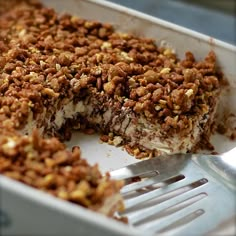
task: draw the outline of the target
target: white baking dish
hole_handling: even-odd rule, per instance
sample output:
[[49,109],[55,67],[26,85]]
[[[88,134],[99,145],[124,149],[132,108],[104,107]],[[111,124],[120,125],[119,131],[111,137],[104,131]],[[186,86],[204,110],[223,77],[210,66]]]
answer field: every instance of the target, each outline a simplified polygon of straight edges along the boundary
[[[4,235],[114,235],[144,235],[141,231],[110,219],[70,203],[55,198],[44,193],[2,176],[0,176],[0,210],[0,233]],[[187,50],[192,51],[198,59],[205,57],[210,50],[214,50],[218,58],[221,67],[229,81],[230,85],[230,89],[222,97],[221,110],[229,107],[232,113],[236,114],[236,73],[235,69],[236,53],[236,47],[179,26],[167,22],[108,2],[99,0],[95,1],[91,0],[69,0],[65,1],[49,0],[41,0],[47,5],[52,7],[61,12],[65,12],[85,18],[112,23],[117,30],[125,32],[132,33],[156,39],[157,44],[164,44],[174,48],[181,58]],[[99,163],[100,167],[103,172],[115,169],[137,161],[121,149],[105,144],[101,144],[97,135],[86,136],[81,134],[75,133],[71,141],[67,143],[68,147],[78,145],[82,147],[83,157],[87,158],[90,163]],[[212,139],[215,146],[218,152],[223,152],[235,146],[235,142],[231,141],[220,135],[215,135]],[[236,231],[232,222],[229,224],[221,225],[218,232],[232,234]]]

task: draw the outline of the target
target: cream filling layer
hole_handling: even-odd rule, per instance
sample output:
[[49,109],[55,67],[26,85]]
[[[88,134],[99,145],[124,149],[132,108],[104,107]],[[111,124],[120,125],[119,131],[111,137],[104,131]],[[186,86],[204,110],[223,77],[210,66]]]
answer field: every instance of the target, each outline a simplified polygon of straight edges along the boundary
[[[52,114],[48,116],[46,108],[43,113],[38,116],[35,122],[32,114],[29,115],[27,124],[22,131],[23,134],[31,133],[33,128],[38,126],[37,120],[44,120],[47,128],[46,131],[52,129],[52,133],[60,129],[65,123],[67,119],[75,119],[79,115],[86,118],[89,123],[98,127],[102,130],[106,130],[109,132],[113,132],[121,138],[126,140],[132,145],[136,145],[148,150],[156,150],[162,153],[185,153],[193,148],[198,142],[202,132],[200,124],[205,123],[215,115],[215,111],[203,118],[204,117],[195,117],[188,134],[181,138],[179,134],[174,134],[168,137],[164,137],[162,133],[161,127],[158,123],[154,124],[150,123],[143,115],[136,115],[130,110],[124,107],[117,112],[112,106],[107,106],[105,110],[103,106],[102,109],[94,97],[93,99],[80,101],[76,103],[72,101],[66,100],[66,104],[63,104],[60,109],[54,112],[50,111]],[[42,125],[39,132],[43,134],[45,131]],[[54,115],[54,120],[50,122],[52,115]],[[95,113],[96,108],[100,112]],[[211,118],[207,117],[211,114]]]
[[100,126],[101,130],[105,129],[109,129],[110,132],[113,132],[127,140],[133,145],[137,144],[137,145],[149,150],[157,150],[163,153],[177,153],[181,152],[184,153],[192,149],[192,148],[198,141],[202,131],[199,126],[200,122],[206,123],[207,119],[206,117],[203,121],[200,117],[193,122],[192,128],[189,133],[185,136],[181,138],[178,134],[168,137],[163,138],[163,136],[161,132],[161,128],[159,124],[154,125],[149,122],[142,116],[134,117],[134,114],[127,109],[121,109],[119,115],[116,115],[114,110],[112,107],[108,107],[106,111],[102,113],[93,114],[93,112],[96,107],[93,103],[86,103],[86,106],[82,100],[78,104],[74,105],[73,102],[70,102],[66,105],[57,113],[54,121],[57,128],[59,128],[65,123],[66,119],[76,117],[77,114],[84,116],[91,124]]

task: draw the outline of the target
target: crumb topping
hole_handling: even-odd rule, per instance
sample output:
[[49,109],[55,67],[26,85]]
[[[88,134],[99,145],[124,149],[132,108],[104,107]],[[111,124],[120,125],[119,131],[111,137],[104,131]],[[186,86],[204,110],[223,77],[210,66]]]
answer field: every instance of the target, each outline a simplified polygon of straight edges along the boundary
[[[62,199],[70,201],[91,209],[94,210],[99,210],[100,207],[104,205],[106,199],[112,196],[118,192],[122,186],[122,181],[111,180],[108,175],[102,176],[98,168],[98,165],[90,166],[85,159],[81,159],[81,153],[79,147],[75,147],[71,152],[65,149],[65,145],[60,142],[55,138],[43,139],[35,129],[31,136],[23,136],[23,137],[14,131],[4,130],[0,134],[0,173],[31,186],[51,194]],[[110,214],[122,207],[121,201],[112,210],[109,214]]]
[[[162,131],[166,136],[175,133],[188,132],[192,127],[194,117],[205,117],[215,108],[220,89],[220,82],[223,76],[217,69],[216,55],[211,51],[203,61],[196,61],[192,52],[187,52],[183,60],[179,59],[173,50],[157,46],[154,40],[130,34],[119,33],[109,24],[86,20],[67,14],[59,15],[53,9],[47,8],[35,1],[0,1],[0,173],[49,193],[62,199],[74,202],[91,209],[97,210],[106,203],[106,199],[118,193],[123,182],[110,180],[109,175],[102,176],[97,165],[91,166],[80,156],[80,150],[77,146],[71,152],[56,138],[44,139],[35,129],[31,134],[23,135],[18,132],[26,126],[30,118],[35,121],[39,114],[45,114],[49,122],[56,117],[47,115],[46,110],[52,113],[61,106],[61,102],[71,101],[75,103],[85,99],[92,94],[105,98],[104,102],[112,100],[112,105],[120,109],[128,109],[138,116],[142,116],[152,124],[159,124]],[[122,137],[112,133],[101,136],[101,140],[119,146],[124,141]],[[128,152],[141,158],[153,155],[152,151],[146,154],[136,145],[134,150],[128,145],[124,146]],[[86,127],[85,132],[91,134],[95,132],[94,127]],[[109,213],[110,215],[122,205],[120,201]],[[36,120],[41,125],[48,126],[44,121]],[[71,128],[72,118],[65,125]],[[65,128],[64,137],[69,136]],[[129,123],[121,124],[128,127]]]
[[196,61],[192,53],[187,51],[185,59],[180,60],[172,50],[156,46],[154,40],[116,32],[111,25],[94,21],[90,21],[66,14],[58,15],[54,10],[44,7],[37,3],[27,4],[23,2],[16,7],[0,16],[0,108],[0,121],[3,125],[21,129],[27,121],[30,110],[35,114],[41,113],[44,107],[52,105],[59,99],[75,97],[79,99],[90,93],[99,93],[111,98],[121,106],[131,109],[138,114],[142,114],[152,122],[158,121],[166,132],[174,130],[179,131],[189,125],[189,116],[198,114],[205,115],[214,103],[214,97],[219,91],[219,81],[221,77],[216,68],[216,55],[212,52],[202,61]]

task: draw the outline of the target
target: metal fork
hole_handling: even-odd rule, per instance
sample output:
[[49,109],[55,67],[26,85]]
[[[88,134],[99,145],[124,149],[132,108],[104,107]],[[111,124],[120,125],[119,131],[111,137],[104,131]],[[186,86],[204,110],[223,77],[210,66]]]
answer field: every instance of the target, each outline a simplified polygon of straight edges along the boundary
[[230,151],[221,155],[179,154],[162,156],[132,164],[123,168],[110,172],[112,178],[125,180],[126,185],[122,188],[121,192],[125,200],[125,212],[119,214],[128,218],[130,224],[147,234],[166,233],[171,232],[175,235],[204,235],[211,232],[216,227],[229,219],[236,219],[236,147]]

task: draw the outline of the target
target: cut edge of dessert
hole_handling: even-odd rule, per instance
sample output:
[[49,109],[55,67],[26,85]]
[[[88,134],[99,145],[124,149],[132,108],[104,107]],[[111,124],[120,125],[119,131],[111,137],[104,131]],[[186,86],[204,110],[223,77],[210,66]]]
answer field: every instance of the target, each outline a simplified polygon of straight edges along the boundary
[[[214,118],[220,93],[223,74],[217,69],[217,58],[212,50],[203,61],[196,61],[192,52],[186,52],[186,59],[180,60],[172,49],[157,46],[154,40],[124,33],[116,32],[111,25],[94,21],[90,21],[66,14],[61,15],[35,1],[19,1],[7,11],[2,11],[0,15],[0,156],[0,173],[56,196],[110,216],[117,210],[122,208],[122,199],[119,193],[122,183],[101,175],[97,166],[91,166],[81,157],[79,147],[69,152],[61,141],[69,140],[73,129],[83,130],[91,129],[102,134],[101,140],[117,146],[123,145],[128,153],[138,158],[148,158],[165,153],[184,153],[194,151],[200,146],[211,148],[209,140],[214,124]],[[2,6],[7,1],[0,1]]]

